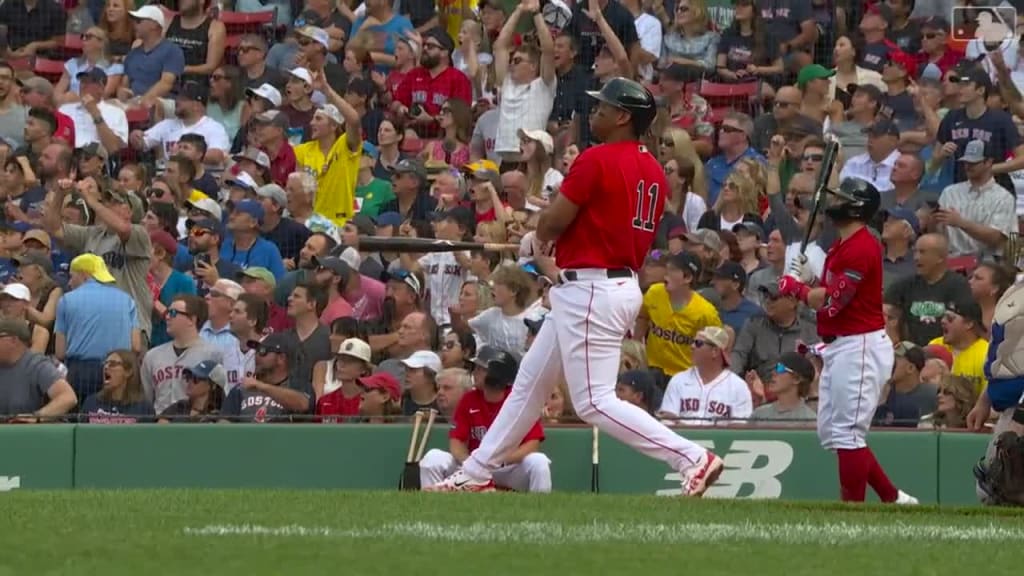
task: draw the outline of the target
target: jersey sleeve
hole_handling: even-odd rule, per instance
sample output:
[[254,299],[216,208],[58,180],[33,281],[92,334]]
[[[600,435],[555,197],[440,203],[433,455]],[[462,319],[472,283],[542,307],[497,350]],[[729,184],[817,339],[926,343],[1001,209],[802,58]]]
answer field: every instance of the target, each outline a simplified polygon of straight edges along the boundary
[[660,409],[660,412],[679,417],[681,403],[683,380],[685,372],[674,375],[670,380],[665,392]]
[[470,403],[472,402],[470,394],[464,394],[457,405],[453,414],[451,427],[448,435],[450,439],[455,439],[467,444],[470,438],[470,420],[469,413]]
[[749,389],[744,381],[734,374],[731,378],[735,380],[736,384],[734,394],[735,396],[732,402],[733,409],[732,412],[733,423],[741,423],[740,421],[748,419],[751,417],[753,410],[752,397]]
[[539,418],[523,438],[522,444],[536,439],[539,442],[543,442],[545,438],[544,432]]
[[598,148],[590,148],[580,155],[572,165],[562,184],[560,193],[575,205],[580,206],[587,204],[593,191],[597,189],[601,178],[600,161],[598,155],[602,151]]

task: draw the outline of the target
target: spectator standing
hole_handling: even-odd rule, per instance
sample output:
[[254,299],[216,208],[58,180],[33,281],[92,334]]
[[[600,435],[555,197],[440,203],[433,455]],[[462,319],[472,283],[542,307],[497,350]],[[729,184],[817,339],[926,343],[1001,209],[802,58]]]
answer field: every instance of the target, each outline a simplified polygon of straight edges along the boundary
[[141,377],[146,399],[151,402],[156,413],[161,414],[171,405],[187,398],[187,382],[184,376],[184,370],[206,360],[222,363],[223,351],[217,346],[204,340],[200,335],[200,329],[207,321],[207,303],[197,296],[183,295],[175,298],[167,312],[167,330],[171,340],[148,351],[142,360]]
[[773,426],[796,427],[811,427],[817,418],[815,410],[809,407],[805,401],[815,376],[815,370],[811,362],[794,350],[780,355],[772,373],[768,389],[775,401],[755,408],[750,418],[752,422],[761,421]]
[[928,345],[942,345],[953,354],[953,362],[951,371],[953,375],[970,378],[974,384],[976,393],[980,395],[984,392],[987,382],[985,367],[990,344],[984,337],[985,333],[980,306],[966,293],[962,293],[946,305],[946,311],[941,322],[942,336],[929,341]]
[[224,389],[227,381],[225,369],[214,360],[206,360],[183,370],[183,377],[186,382],[186,398],[171,405],[160,414],[159,423],[167,423],[179,421],[204,422],[211,422],[218,414],[222,406],[225,394]]
[[[517,6],[506,22],[494,46],[496,83],[501,86],[501,97],[499,101],[499,118],[495,152],[505,161],[515,161],[520,158],[519,131],[544,130],[551,113],[557,85],[555,68],[553,58],[554,46],[553,39],[541,13],[539,3],[534,0],[526,0]],[[516,48],[510,59],[510,51],[514,30],[525,13],[532,19],[540,44],[539,52],[530,45],[524,44]]]
[[181,47],[184,58],[184,67],[181,79],[205,83],[207,79],[221,64],[225,56],[226,29],[224,23],[206,11],[209,2],[205,0],[178,0],[178,14],[173,17],[165,32],[165,38]]
[[818,28],[813,13],[811,0],[767,0],[763,2],[758,2],[758,6],[761,10],[762,19],[766,26],[769,41],[778,47],[778,53],[782,55],[787,64],[799,68],[810,63],[818,37]]
[[946,237],[936,234],[923,234],[916,242],[914,256],[916,274],[896,282],[886,292],[885,301],[900,310],[907,332],[907,339],[917,345],[925,345],[941,335],[941,321],[945,314],[947,304],[970,292],[966,280],[960,275],[948,269],[947,260],[949,256]]
[[70,285],[71,291],[64,295],[58,303],[55,327],[55,356],[67,366],[69,382],[81,398],[86,398],[102,387],[102,364],[111,351],[121,349],[142,350],[138,313],[134,299],[115,285],[115,280],[100,257],[87,252],[72,260],[70,268],[71,276]]
[[818,341],[815,323],[798,315],[798,302],[792,297],[779,294],[777,283],[758,288],[765,315],[752,317],[737,334],[730,358],[730,365],[737,374],[746,374],[752,370],[766,375],[785,351],[797,350],[798,343],[812,344]]
[[451,66],[451,54],[454,47],[452,40],[447,34],[439,29],[435,29],[424,35],[419,67],[411,69],[397,89],[391,111],[401,118],[407,118],[414,124],[419,136],[429,138],[435,136],[438,131],[437,119],[443,105],[448,99],[457,98],[465,102],[473,102],[472,89],[468,76]]
[[127,424],[152,422],[155,418],[152,403],[147,401],[141,383],[140,368],[137,354],[130,350],[116,350],[111,352],[103,364],[103,385],[102,389],[86,398],[80,409],[79,422],[97,424]]
[[[314,81],[322,82],[330,86],[335,92],[340,94],[344,92],[349,80],[349,76],[342,66],[328,59],[330,38],[323,29],[307,25],[294,30],[300,47],[300,52],[304,65],[314,76]],[[322,87],[314,85],[315,89],[327,96],[326,92]]]
[[[365,5],[365,14],[353,20],[349,35],[354,40],[361,31],[369,35],[374,39],[371,48],[371,53],[375,52],[388,56],[394,56],[397,40],[413,30],[413,25],[408,16],[404,14],[395,14],[395,7],[399,4],[394,4],[388,0],[366,0]],[[372,25],[367,24],[368,20],[373,21]]]
[[252,200],[244,200],[236,204],[229,218],[228,228],[231,233],[221,247],[220,256],[244,269],[253,266],[264,267],[271,271],[276,279],[282,277],[285,271],[280,252],[277,246],[260,236],[260,230],[265,214],[262,203]]
[[310,135],[310,124],[317,109],[312,100],[314,94],[312,74],[306,69],[300,67],[288,71],[287,82],[285,86],[285,100],[280,110],[288,119],[288,144],[295,146],[309,139]]
[[719,298],[718,311],[723,324],[732,328],[735,334],[740,334],[748,320],[753,317],[762,314],[763,310],[755,303],[743,296],[747,280],[747,276],[742,266],[738,262],[726,261],[715,271],[712,283],[713,287]]
[[317,398],[315,412],[325,422],[338,422],[342,418],[359,416],[363,391],[359,380],[372,376],[371,351],[369,344],[359,338],[351,338],[343,341],[333,357],[318,363],[313,368],[312,385]]
[[260,228],[262,237],[270,241],[279,248],[281,256],[285,261],[285,266],[290,263],[293,269],[302,248],[311,234],[310,230],[301,223],[284,216],[285,210],[288,203],[287,194],[283,188],[275,183],[262,186],[255,191],[260,200],[264,215]]
[[245,378],[253,375],[255,371],[255,350],[249,343],[261,341],[266,333],[269,310],[268,304],[262,297],[247,293],[239,296],[238,300],[233,305],[230,318],[230,328],[238,343],[237,351],[233,350],[227,356],[237,356],[240,360],[237,364],[236,372],[229,372],[225,370],[225,380],[222,386],[225,391],[238,385]]
[[913,256],[911,252],[911,246],[920,231],[919,222],[914,212],[907,208],[895,207],[887,210],[883,209],[882,214],[883,219],[882,238],[885,249],[883,257],[883,289],[887,289],[899,280],[911,276],[915,273],[915,265]]
[[43,419],[60,417],[74,409],[78,401],[75,391],[62,374],[57,364],[47,357],[29,350],[30,331],[24,322],[0,318],[0,381],[7,383],[0,390],[0,414],[17,415],[13,422],[38,422]]
[[951,29],[946,14],[941,16],[933,17],[927,19],[920,23],[920,51],[916,55],[921,79],[929,79],[941,80],[947,76],[945,75],[964,59],[964,54],[950,45],[947,37]]
[[[585,118],[586,104],[583,99],[587,98],[585,93],[589,86],[589,74],[578,62],[580,47],[579,40],[567,32],[561,32],[554,40],[552,59],[556,75],[556,88],[551,115],[548,121],[547,132],[557,136],[571,127],[575,118]],[[488,151],[486,155],[482,153],[478,156],[495,160],[491,153],[489,148],[483,147]],[[479,129],[482,118],[478,120],[474,136]],[[569,133],[570,141],[576,141],[575,134]],[[579,120],[580,128],[589,122]]]
[[170,337],[167,333],[165,320],[168,308],[178,294],[195,295],[197,291],[195,281],[187,275],[172,268],[172,261],[179,245],[167,231],[160,230],[149,233],[153,252],[147,281],[152,295],[153,319],[152,323],[153,329],[149,345],[157,346],[168,341]]
[[206,217],[187,220],[188,233],[188,251],[192,258],[189,268],[193,277],[196,281],[198,295],[205,295],[213,284],[220,278],[234,279],[242,269],[236,264],[226,258],[221,258],[222,241],[224,234],[223,227],[218,219]]
[[133,19],[136,38],[138,42],[127,54],[124,61],[124,72],[127,84],[119,90],[118,99],[127,100],[133,98],[140,98],[139,103],[146,108],[152,108],[160,102],[166,114],[175,112],[166,100],[183,74],[185,67],[185,58],[182,49],[173,42],[164,38],[166,23],[163,11],[157,5],[146,5],[128,13]]
[[298,352],[294,347],[294,339],[286,334],[271,334],[256,346],[256,376],[244,378],[242,385],[232,389],[225,400],[221,413],[222,421],[238,421],[259,423],[279,421],[289,414],[309,414],[312,408],[311,389],[308,381],[304,383],[291,381],[289,375],[292,370],[291,363]]
[[720,419],[727,425],[750,417],[753,409],[751,395],[746,383],[728,368],[728,360],[726,356],[730,338],[725,329],[719,326],[708,326],[699,331],[693,341],[693,367],[672,376],[666,389],[658,415],[667,418],[681,418],[680,424],[701,426],[716,425]]
[[318,321],[326,306],[327,294],[313,283],[299,284],[292,292],[288,300],[288,315],[295,321],[295,327],[285,334],[292,340],[291,346],[295,352],[291,366],[292,371],[289,378],[294,385],[306,387],[311,386],[313,369],[317,362],[330,359],[333,355],[330,344],[329,329]]
[[668,377],[692,367],[692,344],[698,332],[708,326],[721,326],[721,321],[713,305],[693,290],[693,284],[701,273],[701,262],[692,254],[682,253],[668,258],[664,282],[652,285],[645,294],[634,332],[634,339],[645,339],[649,367],[659,369]]
[[993,160],[987,152],[985,141],[973,140],[967,144],[963,154],[958,160],[963,166],[967,179],[947,187],[939,198],[939,209],[934,212],[934,220],[942,226],[949,241],[950,256],[975,255],[982,257],[1000,255],[1004,244],[1009,235],[1017,231],[1014,197],[1010,191],[1002,187],[993,177]]

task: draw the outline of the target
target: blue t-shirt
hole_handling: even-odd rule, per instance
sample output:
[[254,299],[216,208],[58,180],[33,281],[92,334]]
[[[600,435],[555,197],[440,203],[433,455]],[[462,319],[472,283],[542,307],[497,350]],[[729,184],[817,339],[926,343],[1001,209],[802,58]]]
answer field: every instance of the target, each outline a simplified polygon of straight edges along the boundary
[[763,310],[756,304],[749,299],[743,298],[738,307],[733,310],[727,311],[719,307],[720,318],[724,324],[731,327],[737,335],[739,334],[744,325],[750,317],[757,315],[762,314]]
[[182,49],[174,43],[167,40],[163,40],[151,50],[147,52],[142,46],[132,49],[127,55],[124,61],[124,72],[129,84],[130,90],[137,96],[142,96],[152,88],[160,79],[163,73],[170,73],[175,75],[176,80],[180,78],[183,73],[185,65],[184,55]]
[[15,276],[17,272],[17,269],[9,258],[0,258],[0,284],[7,284],[13,282]]
[[243,269],[250,267],[264,267],[271,271],[277,279],[283,278],[285,272],[283,261],[279,250],[276,245],[262,238],[257,238],[254,244],[247,250],[237,249],[233,237],[228,237],[221,248],[220,258],[235,264]]
[[[177,294],[186,294],[195,295],[197,291],[195,282],[190,276],[173,269],[159,294],[159,301],[164,305],[169,307]],[[166,318],[158,317],[154,312],[153,319],[151,341],[151,348],[167,342],[171,339],[167,333]]]
[[64,294],[58,302],[54,331],[65,335],[67,344],[67,360],[92,361],[103,361],[112,350],[131,349],[131,332],[140,328],[135,301],[128,293],[112,284],[106,285],[90,279],[72,291]]
[[735,166],[740,161],[745,158],[754,158],[761,162],[765,162],[764,157],[756,150],[752,147],[748,147],[748,149],[732,163],[728,162],[725,156],[721,154],[708,160],[705,166],[705,172],[708,184],[708,206],[713,206],[717,199],[722,187]]
[[[414,28],[408,17],[396,14],[392,19],[385,23],[368,28],[373,32],[374,40],[373,46],[379,46],[383,45],[385,52],[390,55],[394,54],[396,39],[403,36]],[[351,32],[348,36],[353,39],[366,19],[365,15],[356,19],[352,26]]]

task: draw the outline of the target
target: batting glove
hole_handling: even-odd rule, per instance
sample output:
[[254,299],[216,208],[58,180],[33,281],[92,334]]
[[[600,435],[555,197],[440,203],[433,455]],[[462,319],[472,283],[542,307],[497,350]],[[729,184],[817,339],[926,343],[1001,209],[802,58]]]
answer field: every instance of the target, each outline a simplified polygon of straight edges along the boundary
[[786,275],[794,277],[804,284],[811,284],[814,280],[814,275],[809,265],[807,255],[800,254],[791,260],[787,268]]
[[785,296],[793,296],[802,302],[806,303],[810,288],[798,278],[786,274],[780,278],[778,285],[780,295]]

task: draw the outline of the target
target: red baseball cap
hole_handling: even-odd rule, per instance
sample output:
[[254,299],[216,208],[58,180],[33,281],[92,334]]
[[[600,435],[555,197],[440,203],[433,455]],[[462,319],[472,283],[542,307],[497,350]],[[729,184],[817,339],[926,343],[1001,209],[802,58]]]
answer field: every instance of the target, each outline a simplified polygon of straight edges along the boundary
[[947,368],[952,369],[954,361],[953,355],[949,349],[942,345],[938,344],[930,344],[923,349],[927,358],[932,359],[932,358],[941,360],[946,364]]
[[358,383],[364,388],[368,390],[378,389],[387,392],[391,400],[398,400],[401,394],[399,384],[397,380],[394,376],[387,372],[383,371],[358,379]]
[[917,76],[917,64],[912,56],[901,50],[893,50],[889,52],[889,64],[902,68],[907,74],[909,79]]

